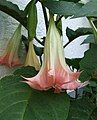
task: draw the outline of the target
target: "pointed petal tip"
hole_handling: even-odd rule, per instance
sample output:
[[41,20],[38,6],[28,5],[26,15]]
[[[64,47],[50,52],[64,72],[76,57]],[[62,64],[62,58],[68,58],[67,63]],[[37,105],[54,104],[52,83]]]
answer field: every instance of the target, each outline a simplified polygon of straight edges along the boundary
[[29,81],[24,80],[26,81],[23,80],[19,82],[25,83],[28,83]]
[[90,82],[88,81],[84,81],[86,82],[81,83],[79,87],[80,88],[84,87],[90,84]]
[[31,82],[29,81],[21,81],[19,82],[25,83],[29,85],[31,88]]
[[22,78],[28,81],[31,81],[33,77],[31,78],[27,78],[21,75]]
[[26,79],[27,78],[21,75],[22,78]]
[[30,79],[28,78],[27,78],[21,75],[22,78],[26,80]]

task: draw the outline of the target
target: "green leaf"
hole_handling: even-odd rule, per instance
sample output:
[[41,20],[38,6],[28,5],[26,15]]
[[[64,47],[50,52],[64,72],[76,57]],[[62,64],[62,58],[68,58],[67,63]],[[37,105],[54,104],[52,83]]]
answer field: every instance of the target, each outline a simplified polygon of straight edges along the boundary
[[71,41],[78,37],[78,36],[75,31],[67,27],[66,30],[66,34],[69,40],[70,41]]
[[47,7],[53,14],[57,14],[67,16],[71,16],[75,14],[77,10],[78,11],[79,10],[82,5],[83,4],[79,3],[75,4],[74,2],[60,1],[45,1],[44,3],[45,7]]
[[97,17],[97,1],[92,1],[88,2],[79,9],[74,16],[75,17],[85,17],[83,16],[92,17]]
[[[90,82],[89,86],[92,87],[97,87],[97,85],[95,81],[90,81]],[[96,80],[97,82],[97,79]]]
[[35,3],[35,1],[32,1],[30,7],[29,6],[28,17],[27,25],[28,29],[28,39],[31,40],[35,37],[36,33],[37,21],[37,9]]
[[67,120],[89,120],[89,118],[91,115],[91,114],[95,108],[95,106],[90,100],[86,98],[81,98],[83,99],[71,100],[70,105],[70,109]]
[[92,113],[89,120],[97,120],[97,106],[94,111]]
[[92,88],[90,86],[86,86],[84,89],[84,94],[85,92],[90,94],[91,93],[92,95]]
[[66,32],[67,38],[68,36],[69,41],[71,41],[77,38],[78,37],[83,36],[81,35],[85,35],[92,34],[93,33],[91,28],[79,28],[76,30],[75,31],[67,27]]
[[83,81],[85,80],[89,80],[95,72],[96,70],[97,72],[97,45],[95,44],[91,44],[91,48],[87,51],[85,53],[84,57],[81,61],[80,64],[80,68],[82,71],[82,72],[79,79]]
[[58,1],[63,1],[72,2],[76,3],[80,1],[81,0],[60,0]]
[[39,71],[36,71],[34,67],[30,66],[25,66],[27,67],[23,67],[16,69],[18,70],[15,70],[13,74],[15,75],[27,77],[31,77],[35,76],[38,72]]
[[96,18],[93,22],[96,28],[97,28],[97,20]]
[[31,0],[26,6],[24,10],[25,16],[27,16],[32,2]]
[[5,0],[0,0],[0,10],[6,13],[14,18],[18,21],[23,25],[26,27],[27,25],[27,18],[25,16],[24,12],[22,10],[21,11],[17,5],[12,3],[12,2]]
[[95,43],[95,40],[93,39],[95,39],[93,34],[92,34],[88,36],[81,44],[94,43]]
[[73,70],[75,67],[78,71],[80,67],[79,63],[81,60],[81,58],[71,59],[67,59],[66,57],[66,63],[70,66],[72,66]]
[[51,91],[44,91],[46,92],[38,91],[34,90],[29,87],[25,83],[19,82],[23,79],[17,76],[11,75],[12,76],[7,76],[1,79],[0,82],[0,120],[66,120],[67,118],[68,113],[69,109],[69,104],[70,104],[68,96],[64,93],[56,94]]
[[38,47],[34,45],[34,47],[36,55],[41,56],[42,56],[44,49],[43,47]]

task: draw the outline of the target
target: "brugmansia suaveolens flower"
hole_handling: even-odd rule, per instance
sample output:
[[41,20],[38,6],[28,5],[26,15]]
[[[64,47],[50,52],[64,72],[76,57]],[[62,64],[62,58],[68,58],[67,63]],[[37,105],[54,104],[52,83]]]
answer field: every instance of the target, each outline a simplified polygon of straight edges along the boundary
[[21,25],[19,25],[15,31],[13,35],[9,41],[5,50],[5,51],[1,57],[0,55],[0,63],[1,65],[5,65],[9,67],[11,67],[21,65],[20,60],[18,56],[18,52],[20,44],[21,38]]
[[78,78],[80,74],[80,72],[76,72],[76,73],[71,71],[66,64],[64,56],[63,48],[61,39],[57,29],[53,20],[54,19],[50,19],[50,22],[46,38],[45,43],[44,54],[44,58],[42,66],[38,74],[35,76],[31,78],[28,78],[22,77],[26,80],[22,82],[24,82],[28,84],[31,87],[38,90],[47,90],[51,88],[54,88],[56,93],[60,92],[63,89],[68,90],[72,90],[76,89],[85,85],[87,83],[82,83],[77,81]]
[[36,70],[39,70],[40,68],[39,60],[38,59],[35,52],[34,47],[32,43],[32,41],[29,42],[29,47],[26,59],[25,64],[25,66],[31,66],[35,67]]

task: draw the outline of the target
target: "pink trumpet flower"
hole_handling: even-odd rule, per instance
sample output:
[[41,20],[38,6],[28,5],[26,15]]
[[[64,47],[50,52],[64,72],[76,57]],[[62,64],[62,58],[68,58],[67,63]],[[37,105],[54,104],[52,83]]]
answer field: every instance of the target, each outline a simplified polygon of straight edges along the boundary
[[29,47],[26,59],[25,64],[25,66],[31,66],[35,67],[36,70],[40,70],[40,66],[39,61],[34,50],[34,47],[31,40],[29,43]]
[[6,49],[3,55],[1,56],[0,57],[0,63],[1,65],[5,65],[9,67],[17,66],[21,65],[20,61],[18,57],[18,51],[20,43],[21,37],[21,25],[19,25],[15,31],[12,37],[9,41],[7,45]]
[[78,78],[80,74],[80,72],[76,72],[76,73],[71,71],[66,64],[64,56],[64,53],[61,39],[57,29],[53,20],[54,19],[50,19],[50,22],[46,38],[45,43],[44,54],[44,58],[42,66],[38,74],[35,76],[31,78],[27,78],[23,77],[26,81],[22,81],[28,84],[31,87],[38,90],[47,90],[51,88],[54,88],[55,91],[53,92],[58,93],[62,91],[62,89],[69,90],[73,90],[83,86],[87,84],[88,83],[82,83],[77,81]]

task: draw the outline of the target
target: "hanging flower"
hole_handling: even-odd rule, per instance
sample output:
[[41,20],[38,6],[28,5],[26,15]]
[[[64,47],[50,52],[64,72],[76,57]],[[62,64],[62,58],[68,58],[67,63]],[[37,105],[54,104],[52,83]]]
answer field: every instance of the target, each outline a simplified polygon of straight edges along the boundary
[[21,65],[18,55],[18,51],[21,39],[21,25],[19,25],[15,31],[13,35],[9,41],[5,50],[4,54],[1,56],[0,57],[0,63],[1,65],[5,65],[9,67],[11,67]]
[[25,66],[31,66],[35,67],[36,70],[39,70],[40,68],[39,60],[38,59],[34,50],[34,47],[31,40],[29,43],[29,47],[26,59],[25,64]]
[[78,78],[80,74],[80,72],[76,72],[76,73],[71,71],[66,64],[64,56],[64,53],[61,39],[57,29],[53,20],[54,19],[50,19],[49,29],[48,30],[45,42],[44,54],[44,58],[42,66],[38,74],[35,76],[31,78],[27,78],[23,77],[26,81],[22,81],[28,84],[31,87],[38,90],[47,90],[51,88],[54,88],[56,93],[60,92],[62,89],[69,90],[73,90],[83,86],[87,84],[88,83],[82,83],[77,81]]

